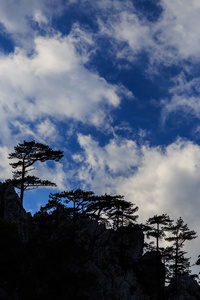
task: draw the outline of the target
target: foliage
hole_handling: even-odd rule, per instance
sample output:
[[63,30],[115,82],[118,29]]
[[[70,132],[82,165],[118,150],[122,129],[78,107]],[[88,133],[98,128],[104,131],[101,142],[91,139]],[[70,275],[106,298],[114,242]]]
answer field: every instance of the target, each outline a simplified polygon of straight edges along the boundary
[[21,143],[14,147],[14,152],[9,154],[8,159],[18,159],[18,161],[10,164],[15,171],[13,171],[13,178],[11,181],[14,186],[20,190],[20,199],[22,204],[23,202],[24,191],[34,189],[40,186],[56,186],[56,184],[47,180],[42,180],[35,176],[26,175],[35,169],[33,166],[37,161],[44,162],[51,160],[58,162],[63,156],[63,152],[59,150],[53,150],[48,146],[44,144],[38,143],[37,144],[34,140],[30,142],[25,141],[21,145]]
[[180,217],[176,222],[175,224],[169,226],[168,229],[171,234],[171,235],[166,238],[165,237],[166,241],[173,242],[169,258],[171,262],[170,266],[169,266],[172,271],[175,287],[177,284],[177,277],[182,274],[189,273],[190,264],[189,262],[190,258],[186,258],[185,256],[186,252],[181,249],[184,247],[185,242],[196,238],[197,236],[195,231],[189,229],[187,224],[184,224],[184,220]]
[[[173,220],[171,220],[169,216],[167,214],[163,214],[161,215],[155,215],[147,220],[147,225],[146,229],[147,233],[146,234],[147,238],[152,237],[156,238],[156,250],[158,253],[159,249],[159,240],[165,237],[165,232],[166,228],[165,226],[171,224]],[[155,227],[151,225],[156,225],[156,227]],[[163,225],[162,227],[160,226]]]
[[[85,269],[81,266],[86,266],[93,254],[92,249],[96,236],[91,238],[91,235],[87,235],[90,230],[86,231],[85,237],[84,224],[97,224],[93,219],[97,219],[97,221],[108,220],[116,231],[115,234],[116,241],[111,257],[115,254],[119,258],[119,263],[123,270],[128,270],[130,267],[129,257],[123,256],[127,246],[125,242],[123,248],[123,234],[128,233],[131,228],[135,228],[134,223],[138,216],[134,214],[138,208],[131,203],[124,200],[124,197],[119,195],[113,196],[109,195],[97,196],[92,191],[85,191],[78,189],[73,191],[66,191],[61,193],[51,194],[49,202],[36,213],[33,217],[29,219],[29,229],[31,233],[31,237],[26,245],[20,244],[16,226],[7,221],[0,219],[0,236],[2,241],[1,246],[0,265],[1,269],[0,284],[0,289],[6,291],[10,290],[14,292],[17,288],[19,300],[30,299],[59,299],[63,299],[67,296],[70,299],[77,299],[79,292],[89,288],[94,293],[98,280],[93,271]],[[165,239],[173,243],[172,246],[166,248],[158,247],[167,272],[167,278],[175,278],[175,271],[179,275],[189,272],[189,259],[185,258],[186,253],[182,249],[186,240],[191,240],[196,237],[196,233],[188,229],[181,218],[177,220],[176,225],[172,224],[167,215],[157,216],[149,219],[149,224],[146,228],[149,226],[156,232],[150,236],[156,237],[161,236],[157,230],[169,230],[170,235]],[[73,223],[74,218],[78,225],[76,238],[74,238]],[[160,273],[160,265],[154,264],[154,270],[158,269],[158,278]],[[155,228],[151,225],[157,224]],[[178,267],[176,271],[176,263]]]
[[74,221],[74,223],[79,216],[83,217],[84,216],[111,224],[114,229],[118,229],[120,227],[127,226],[132,223],[135,222],[138,217],[135,213],[138,209],[138,207],[134,207],[134,204],[130,202],[124,200],[124,196],[119,195],[113,196],[106,194],[101,196],[97,196],[91,191],[83,191],[81,188],[76,190],[66,191],[60,193],[50,194],[50,199],[46,207],[52,208],[53,204],[54,208],[66,204],[69,212],[71,211],[71,215]]
[[74,222],[77,218],[79,214],[84,215],[88,212],[87,207],[88,203],[90,202],[94,195],[94,193],[90,191],[83,191],[82,189],[78,189],[76,190],[64,191],[60,193],[50,194],[50,202],[48,203],[54,203],[51,201],[53,201],[59,205],[63,204],[61,205],[67,204],[70,211],[70,207],[71,209],[71,214],[73,218]]
[[124,200],[124,197],[120,195],[117,196],[113,196],[111,197],[110,206],[111,206],[107,214],[108,214],[108,216],[113,223],[113,228],[115,229],[119,229],[117,228],[127,226],[129,225],[137,220],[138,217],[139,216],[134,213],[138,211],[138,206],[134,207],[134,204],[130,202]]
[[[21,294],[21,299],[35,299],[36,294],[38,299],[43,299],[47,296],[50,299],[55,299],[58,293],[62,296],[66,295],[68,288],[71,292],[70,299],[75,299],[77,290],[80,282],[87,287],[88,281],[86,278],[86,273],[82,274],[80,269],[78,273],[70,269],[71,260],[79,260],[80,264],[84,264],[89,258],[84,247],[82,248],[76,243],[78,234],[75,237],[76,222],[81,221],[79,227],[88,219],[106,223],[116,231],[121,251],[119,258],[123,256],[123,252],[125,248],[123,244],[125,240],[124,235],[125,230],[134,227],[138,216],[136,214],[138,207],[134,204],[125,200],[123,195],[110,195],[106,194],[99,196],[95,195],[93,191],[85,191],[81,189],[74,190],[66,190],[60,193],[50,194],[50,198],[47,204],[36,213],[29,225],[32,235],[30,240],[26,246],[22,246],[19,241],[17,231],[15,226],[0,218],[0,235],[2,242],[0,253],[0,265],[2,273],[0,277],[0,288],[9,289],[5,286],[6,280],[14,287],[19,287]],[[189,258],[184,257],[186,253],[183,249],[184,245],[187,240],[191,240],[197,237],[195,231],[189,229],[180,216],[175,225],[167,214],[155,215],[147,220],[145,225],[141,224],[140,227],[146,234],[147,238],[156,238],[156,248],[151,241],[147,246],[149,250],[153,250],[160,253],[165,267],[167,280],[173,279],[176,287],[178,275],[189,274],[190,270]],[[31,176],[27,174],[35,169],[33,166],[37,161],[41,162],[45,162],[49,160],[58,161],[63,157],[63,152],[59,150],[55,151],[43,144],[37,143],[35,141],[29,142],[24,141],[24,144],[18,144],[15,148],[15,152],[9,154],[9,159],[16,159],[19,161],[9,164],[14,168],[12,182],[16,188],[20,189],[20,198],[22,203],[25,190],[30,190],[42,186],[55,186],[55,184],[47,180],[41,180],[35,176]],[[160,247],[159,242],[163,238],[173,244],[168,247]],[[87,277],[94,287],[96,283],[96,278],[92,278],[89,271]],[[20,285],[23,280],[28,289],[24,289]],[[43,290],[39,293],[37,289],[40,285]],[[13,278],[18,271],[19,274],[18,278]],[[31,297],[29,290],[35,290]],[[200,264],[200,258],[199,258],[196,264]],[[22,253],[25,260],[22,261]],[[31,282],[33,276],[35,281]]]

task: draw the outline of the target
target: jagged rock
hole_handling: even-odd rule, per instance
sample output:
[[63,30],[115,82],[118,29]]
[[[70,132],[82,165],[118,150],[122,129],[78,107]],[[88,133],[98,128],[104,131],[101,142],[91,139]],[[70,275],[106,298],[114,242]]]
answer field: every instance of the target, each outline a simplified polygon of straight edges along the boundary
[[[1,268],[5,271],[1,274],[0,283],[0,299],[4,300],[13,299],[21,300],[28,299],[49,300],[53,299],[62,300],[66,299],[71,300],[79,299],[84,300],[160,300],[164,299],[164,268],[159,254],[155,252],[148,252],[143,255],[144,239],[144,234],[139,226],[124,227],[117,230],[107,229],[104,224],[80,215],[76,220],[72,218],[61,209],[53,211],[49,214],[45,212],[39,212],[33,217],[29,216],[20,203],[19,198],[11,184],[5,183],[0,185],[0,206],[1,236],[5,242],[1,248],[0,262]],[[188,276],[181,276],[178,282],[179,290],[175,296],[172,284],[166,290],[166,300],[195,300],[200,299],[199,285]],[[17,224],[20,238],[23,243],[19,242],[16,228],[12,223]],[[13,296],[8,295],[11,287]],[[11,265],[7,269],[7,263]]]
[[144,292],[152,298],[149,299],[155,299],[159,300],[164,299],[164,291],[165,271],[164,264],[162,264],[161,259],[161,255],[155,251],[151,251],[144,254],[139,261],[137,265],[137,273],[138,279],[143,288]]
[[182,276],[178,276],[177,283],[177,288],[175,288],[173,283],[172,283],[167,287],[166,288],[166,299],[169,300],[199,300],[200,298],[200,287],[197,282],[197,281],[192,278],[191,276],[187,275],[180,275]]
[[[106,228],[105,224],[99,224],[97,221],[86,218],[79,218],[74,224],[73,220],[69,220],[65,223],[61,222],[63,227],[61,229],[56,215],[55,222],[49,219],[47,215],[43,215],[42,228],[40,225],[36,226],[37,222],[40,218],[38,214],[34,228],[38,228],[36,232],[35,236],[42,238],[42,234],[46,242],[48,233],[48,240],[60,243],[59,235],[66,244],[73,248],[68,248],[66,267],[68,275],[68,280],[71,284],[67,285],[68,295],[68,299],[75,299],[100,300],[104,299],[123,300],[148,300],[154,298],[149,298],[148,290],[147,293],[144,288],[146,281],[143,286],[138,279],[138,271],[137,264],[141,264],[144,241],[144,234],[139,226],[121,228],[116,231]],[[151,266],[146,268],[146,272],[155,277],[155,274],[150,270]],[[151,278],[152,289],[153,291],[156,279]]]
[[20,239],[24,242],[28,241],[29,235],[29,231],[27,223],[29,216],[24,209],[21,204],[18,196],[14,189],[13,185],[9,183],[0,183],[0,216],[4,219],[8,220],[13,223],[16,223],[18,227],[19,235]]
[[[123,230],[116,231],[112,230],[104,230],[94,242],[90,251],[90,260],[93,264],[93,269],[96,269],[97,275],[98,273],[97,280],[96,291],[98,291],[99,299],[120,299],[122,300],[145,299],[143,292],[137,278],[135,271],[135,265],[137,261],[142,255],[144,238],[143,233],[140,228],[127,228]],[[89,299],[94,299],[94,295]],[[90,269],[92,270],[91,264]]]

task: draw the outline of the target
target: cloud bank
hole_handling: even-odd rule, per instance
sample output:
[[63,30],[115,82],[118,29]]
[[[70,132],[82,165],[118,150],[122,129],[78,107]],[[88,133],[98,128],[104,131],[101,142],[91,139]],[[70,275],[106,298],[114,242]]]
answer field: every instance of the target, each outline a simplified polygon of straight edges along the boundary
[[200,147],[192,142],[180,139],[166,147],[151,147],[147,145],[139,146],[132,140],[113,139],[106,145],[102,147],[89,136],[79,135],[79,142],[83,150],[82,155],[75,155],[74,159],[82,162],[82,166],[78,172],[78,178],[100,193],[108,192],[108,193],[125,195],[126,199],[135,203],[140,207],[140,216],[143,221],[155,214],[169,213],[174,218],[181,216],[191,224],[198,219],[198,214],[200,186]]

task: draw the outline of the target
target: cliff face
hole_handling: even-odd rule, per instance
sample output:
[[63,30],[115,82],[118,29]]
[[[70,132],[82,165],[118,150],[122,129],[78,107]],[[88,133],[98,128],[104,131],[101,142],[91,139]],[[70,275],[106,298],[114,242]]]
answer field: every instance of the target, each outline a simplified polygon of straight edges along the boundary
[[[79,299],[98,300],[107,299],[134,300],[161,299],[161,293],[164,287],[164,270],[159,257],[154,252],[149,255],[142,256],[144,239],[143,233],[139,226],[122,228],[117,231],[110,229],[106,229],[105,224],[98,224],[95,220],[80,218],[75,223],[71,220],[64,222],[57,220],[62,220],[62,215],[51,218],[47,215],[37,215],[34,220],[34,224],[35,232],[33,236],[33,247],[37,247],[33,254],[36,255],[37,249],[43,248],[43,253],[40,251],[41,260],[39,264],[42,265],[43,257],[48,256],[49,263],[57,264],[57,275],[61,279],[59,283],[59,288],[62,293],[62,297],[69,297],[67,298],[56,298],[59,299]],[[62,257],[62,251],[65,251],[64,259],[60,260],[61,258],[49,255],[50,248],[55,246],[59,249],[60,257]],[[48,285],[52,295],[54,291],[53,285],[49,281]],[[159,272],[160,279],[156,278]],[[35,245],[39,243],[38,247]]]
[[167,287],[166,288],[166,292],[165,292],[167,300],[195,300],[200,299],[200,288],[197,282],[194,280],[188,275],[183,275],[178,277],[177,288],[177,289],[175,292],[172,284]]
[[[85,271],[90,272],[91,277],[96,276],[96,282],[92,291],[87,295],[87,299],[131,299],[145,299],[145,295],[143,292],[142,287],[137,278],[135,263],[142,257],[143,245],[143,232],[138,228],[130,228],[126,230],[121,230],[117,232],[112,230],[106,230],[105,226],[101,225],[99,226],[96,222],[87,220],[86,222],[82,222],[78,225],[79,227],[77,233],[76,242],[80,247],[84,249],[86,255],[86,259],[83,265],[78,269],[77,267],[77,272]],[[81,288],[76,295],[82,299],[83,296]]]
[[[51,214],[39,212],[33,217],[26,213],[20,203],[19,199],[12,186],[8,184],[0,184],[0,237],[2,241],[0,251],[0,300],[30,300],[34,299],[43,300],[66,300],[76,299],[87,300],[160,300],[164,299],[164,268],[159,255],[154,252],[149,252],[143,255],[144,236],[140,226],[121,228],[116,231],[106,228],[104,224],[99,224],[97,221],[81,217],[73,220],[63,211],[55,210]],[[167,299],[177,299],[171,298],[171,292],[169,289]],[[199,298],[187,298],[195,300]]]
[[13,184],[0,183],[0,217],[9,221],[17,224],[19,235],[21,240],[24,242],[28,241],[29,233],[28,224],[27,222],[30,217],[30,214],[26,213],[20,202],[20,200],[12,185]]

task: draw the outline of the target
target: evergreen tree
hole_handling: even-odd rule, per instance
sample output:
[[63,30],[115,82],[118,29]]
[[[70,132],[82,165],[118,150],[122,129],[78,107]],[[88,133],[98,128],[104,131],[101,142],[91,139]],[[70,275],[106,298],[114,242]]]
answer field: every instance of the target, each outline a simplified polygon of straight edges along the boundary
[[170,225],[168,228],[169,232],[171,232],[171,236],[165,238],[166,241],[173,242],[171,250],[171,257],[168,258],[171,260],[170,268],[172,271],[174,281],[175,285],[175,289],[177,286],[177,279],[178,275],[184,274],[186,273],[190,273],[190,261],[189,263],[190,258],[186,258],[185,256],[186,252],[182,250],[186,241],[189,240],[195,239],[197,236],[195,231],[189,229],[187,224],[184,224],[184,220],[180,217],[176,222],[176,224]]
[[24,191],[34,189],[40,186],[56,186],[56,184],[47,180],[42,180],[35,176],[28,175],[29,172],[35,169],[33,166],[37,161],[44,162],[51,160],[58,162],[63,156],[63,151],[57,150],[53,150],[48,146],[40,143],[36,143],[34,140],[30,142],[25,141],[21,145],[21,143],[14,147],[14,152],[9,154],[8,159],[18,159],[18,161],[10,164],[15,171],[13,171],[13,178],[11,181],[16,188],[20,189],[20,196],[21,204],[23,204]]
[[159,243],[159,239],[160,240],[165,237],[165,226],[173,223],[172,222],[172,221],[167,214],[164,214],[160,215],[155,215],[147,220],[146,224],[142,226],[146,232],[147,239],[152,237],[156,239],[156,247],[154,246],[154,242],[151,241],[149,245],[148,246],[149,250],[154,251],[156,250],[157,256],[157,258],[155,266],[157,269],[157,274],[158,294],[158,299],[163,299],[163,294],[164,292],[162,288],[160,276],[160,258],[161,258],[164,264],[165,268],[165,271],[167,266],[165,261],[167,258],[166,248],[160,247]]
[[172,258],[172,254],[174,250],[173,246],[168,246],[166,247],[159,247],[159,251],[161,255],[162,261],[163,265],[164,263],[165,273],[165,283],[170,283],[171,279],[173,276],[172,270],[170,266],[170,263]]
[[83,217],[83,215],[88,213],[87,206],[88,204],[94,196],[94,193],[91,191],[83,191],[82,189],[78,189],[76,190],[64,191],[60,193],[50,194],[50,199],[56,201],[62,201],[66,204],[72,207],[72,215],[74,222],[77,217],[77,216],[81,214]]
[[53,199],[49,199],[48,203],[44,206],[41,207],[39,213],[44,214],[49,214],[51,215],[57,213],[59,215],[61,212],[64,213],[65,217],[71,215],[72,209],[69,208],[64,205],[60,200],[56,198],[51,198]]
[[136,221],[138,217],[139,216],[134,214],[138,211],[138,207],[136,206],[134,207],[135,204],[132,203],[124,200],[124,196],[118,195],[116,196],[110,196],[111,198],[110,204],[110,208],[107,213],[107,214],[109,218],[113,224],[113,228],[116,229],[120,228],[118,227],[123,227],[128,225]]
[[101,221],[109,223],[108,221],[107,212],[111,209],[112,205],[111,202],[112,198],[113,197],[107,194],[105,194],[101,196],[96,196],[90,197],[90,201],[88,202],[86,211],[89,215],[92,218],[98,220],[96,221]]
[[[147,220],[147,232],[146,234],[147,238],[152,237],[154,237],[156,240],[156,250],[158,253],[159,249],[159,240],[163,238],[165,235],[165,226],[171,224],[173,220],[171,220],[167,214],[164,214],[160,215],[155,215]],[[151,225],[156,225],[156,227],[155,227]]]

